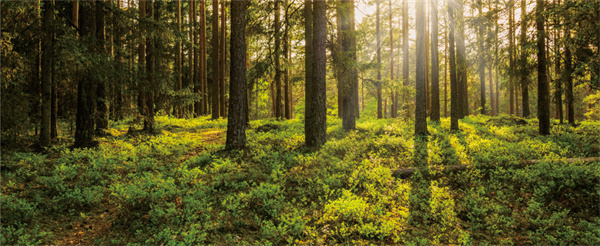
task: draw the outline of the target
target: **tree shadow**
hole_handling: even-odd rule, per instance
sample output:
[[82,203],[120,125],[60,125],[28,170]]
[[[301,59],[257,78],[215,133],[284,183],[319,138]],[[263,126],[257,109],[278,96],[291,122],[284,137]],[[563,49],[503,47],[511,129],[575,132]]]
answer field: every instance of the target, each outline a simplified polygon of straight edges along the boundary
[[417,169],[413,175],[411,181],[412,188],[409,197],[409,209],[410,207],[408,222],[414,229],[413,234],[418,238],[427,238],[426,231],[427,226],[431,223],[430,201],[431,199],[431,184],[428,177],[429,175],[428,160],[428,135],[421,136],[417,135],[414,140],[413,161],[416,167],[427,167],[423,169]]

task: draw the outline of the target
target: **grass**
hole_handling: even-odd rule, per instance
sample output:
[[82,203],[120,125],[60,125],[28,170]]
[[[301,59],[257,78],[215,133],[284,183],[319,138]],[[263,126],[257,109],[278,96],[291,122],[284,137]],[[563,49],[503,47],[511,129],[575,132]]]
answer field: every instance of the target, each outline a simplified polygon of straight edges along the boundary
[[[279,121],[269,120],[252,121],[248,132],[248,148],[242,151],[224,152],[226,121],[201,118],[191,120],[157,117],[158,135],[127,135],[128,123],[119,121],[111,126],[110,135],[98,139],[101,145],[95,149],[68,149],[68,137],[62,136],[58,144],[43,154],[5,148],[2,158],[2,205],[1,244],[218,244],[266,245],[291,244],[578,244],[600,245],[600,163],[547,161],[522,168],[515,164],[524,159],[549,159],[599,156],[600,123],[596,121],[582,122],[581,126],[553,125],[551,136],[538,136],[536,120],[526,120],[524,124],[515,124],[515,118],[475,116],[460,121],[461,132],[450,132],[448,119],[429,126],[430,135],[426,141],[413,138],[413,125],[399,120],[359,120],[355,131],[343,132],[340,119],[328,119],[328,142],[320,151],[312,152],[304,147],[302,120]],[[469,164],[476,168],[444,175],[424,176],[420,173],[407,180],[392,177],[391,169],[423,164],[425,159],[429,165]]]

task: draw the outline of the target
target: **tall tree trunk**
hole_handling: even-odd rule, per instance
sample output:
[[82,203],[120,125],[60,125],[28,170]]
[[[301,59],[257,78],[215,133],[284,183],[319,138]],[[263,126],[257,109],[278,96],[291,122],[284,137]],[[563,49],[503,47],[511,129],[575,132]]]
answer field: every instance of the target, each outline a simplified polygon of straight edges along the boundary
[[281,26],[280,15],[280,0],[275,0],[274,4],[275,16],[274,23],[275,49],[274,53],[275,73],[275,88],[276,92],[275,103],[275,117],[278,119],[282,119],[284,115],[283,116],[282,92],[281,77],[280,50],[281,46],[280,31]]
[[[480,100],[481,106],[480,112],[482,115],[486,115],[486,102],[485,79],[485,63],[484,46],[485,28],[484,23],[480,22],[479,25],[479,39],[478,37],[479,45],[479,67],[480,89]],[[483,3],[482,0],[478,0],[477,5],[478,3],[478,11],[480,18],[483,17],[482,6]]]
[[305,136],[310,135],[309,130],[306,126],[310,124],[312,119],[308,118],[312,116],[312,107],[311,109],[313,99],[312,90],[313,81],[312,83],[313,63],[313,21],[313,13],[312,8],[313,0],[304,0],[305,33],[305,93],[304,91],[305,99]]
[[[175,50],[176,50],[175,74],[175,79],[174,90],[177,92],[181,92],[182,86],[182,56],[181,39],[178,35],[176,38]],[[177,3],[177,17],[176,15],[177,23],[177,32],[181,34],[181,0],[177,0],[176,5]],[[182,117],[181,112],[181,106],[179,100],[177,99],[173,105],[173,116],[180,118]]]
[[521,55],[520,62],[521,60],[520,73],[520,81],[522,96],[522,100],[523,118],[530,118],[529,97],[529,93],[528,86],[529,84],[527,76],[529,72],[527,68],[527,59],[528,53],[526,49],[527,35],[526,37],[527,28],[526,5],[526,0],[521,0],[521,32],[520,37]]
[[509,114],[514,116],[515,111],[514,104],[514,100],[515,94],[514,96],[515,80],[515,69],[514,52],[515,48],[514,41],[515,30],[514,25],[515,25],[514,20],[514,0],[509,0],[509,31],[508,36],[509,34],[509,82],[508,86],[509,94]]
[[447,92],[448,90],[447,86],[448,76],[448,63],[449,65],[448,56],[448,29],[449,29],[448,25],[448,21],[446,20],[445,25],[446,23],[445,33],[444,38],[445,36],[444,49],[444,117],[449,117],[448,114],[447,108],[448,102]]
[[52,64],[54,46],[53,45],[53,29],[54,5],[52,1],[44,1],[43,8],[42,30],[44,32],[42,40],[42,57],[41,68],[42,74],[41,78],[42,98],[41,123],[39,141],[40,146],[45,147],[49,147],[51,144],[51,135],[52,91],[52,72],[53,62]]
[[466,25],[466,21],[464,15],[464,0],[459,0],[458,11],[459,16],[458,27],[459,27],[457,47],[457,60],[459,69],[457,74],[459,83],[459,95],[461,111],[461,118],[467,117],[470,113],[469,103],[468,82],[468,65],[466,55],[466,47],[465,43],[466,37],[465,33]]
[[212,86],[211,94],[212,100],[212,119],[218,119],[220,116],[220,105],[219,94],[220,96],[219,87],[219,70],[220,72],[219,56],[220,52],[219,51],[220,48],[219,43],[219,17],[219,9],[218,0],[212,0],[212,31],[211,29],[212,35],[211,43],[212,49],[212,73],[213,77],[211,86]]
[[456,24],[454,20],[454,12],[456,0],[449,0],[450,4],[447,5],[448,10],[449,26],[448,38],[449,48],[449,59],[450,73],[451,95],[451,130],[459,130],[458,120],[460,117],[460,112],[458,88],[459,87],[457,79],[457,67],[455,55],[456,50],[455,47],[455,40]]
[[326,60],[327,18],[326,14],[327,8],[327,3],[323,0],[315,0],[313,3],[314,8],[313,13],[313,41],[312,47],[313,51],[312,56],[313,65],[312,70],[312,85],[309,85],[308,93],[312,94],[312,100],[306,102],[310,104],[310,111],[306,112],[307,123],[305,127],[307,132],[305,139],[307,147],[312,148],[318,148],[326,142],[326,65]]
[[431,99],[430,92],[431,94],[430,81],[430,48],[429,25],[429,19],[427,7],[426,3],[424,7],[425,9],[425,17],[424,15],[425,21],[425,86],[426,108],[426,115],[429,116],[431,111]]
[[[97,144],[94,140],[94,117],[96,114],[96,81],[91,75],[89,69],[86,69],[83,75],[78,82],[77,93],[77,102],[76,125],[74,147],[92,147]],[[95,35],[95,28],[96,28],[94,8],[95,2],[89,1],[83,1],[80,6],[81,16],[80,33],[82,38],[89,38]],[[96,50],[93,44],[87,43],[89,50]]]
[[[573,75],[572,54],[570,44],[571,46],[571,29],[568,23],[565,27],[564,43],[565,55],[565,79],[566,85],[565,83],[566,88],[565,88],[567,108],[567,119],[570,125],[575,125],[574,110],[574,104],[573,81]],[[570,16],[566,16],[567,20]]]
[[79,0],[73,0],[72,3],[72,21],[74,25],[78,27],[79,25]]
[[355,92],[358,88],[358,75],[356,67],[356,38],[354,32],[354,27],[352,23],[354,22],[354,0],[346,0],[341,2],[342,6],[341,11],[342,12],[341,19],[342,51],[342,61],[344,61],[344,66],[342,66],[342,76],[344,96],[342,101],[344,111],[342,121],[343,129],[348,130],[355,129],[356,110],[355,107],[357,107],[355,96]]
[[[101,79],[103,80],[98,81],[97,88],[97,105],[96,128],[96,132],[102,134],[103,131],[108,129],[108,106],[107,87],[106,78]],[[105,12],[104,8],[105,0],[96,0],[96,16],[96,37],[98,50],[102,58],[106,53],[106,48],[104,43],[106,38],[105,33]]]
[[246,1],[231,1],[231,32],[230,53],[231,57],[230,70],[230,89],[228,121],[226,144],[226,149],[241,149],[245,147],[246,143],[246,134],[245,134],[247,105],[246,94],[246,42],[245,37],[246,5]]
[[546,70],[545,38],[544,17],[543,13],[544,9],[544,0],[537,0],[536,13],[537,39],[538,55],[538,109],[539,131],[541,135],[550,135],[550,111],[549,107],[550,103],[548,94],[549,88]]
[[[495,33],[494,38],[495,36],[495,64],[494,62],[496,72],[495,91],[495,114],[498,115],[500,114],[499,103],[499,96],[500,98],[499,89],[499,54],[498,49],[499,51],[498,32],[499,27],[498,23],[498,19],[500,18],[496,18]],[[497,7],[498,6],[498,2],[496,2],[495,6]]]
[[[563,81],[562,78],[561,67],[561,63],[560,44],[559,46],[560,38],[560,33],[559,29],[560,19],[560,15],[556,11],[555,16],[555,37],[554,41],[555,57],[555,79],[554,77],[555,84],[555,94],[557,113],[558,119],[559,117],[560,125],[564,123],[562,94],[563,96],[562,85]],[[555,4],[560,5],[560,0],[555,0]]]
[[[198,9],[198,4],[196,0],[190,1],[191,21],[191,30],[192,37],[189,41],[193,43],[192,57],[193,55],[193,66],[189,68],[193,70],[193,75],[191,78],[191,83],[193,87],[194,94],[199,95],[201,94],[200,73],[200,65],[199,67],[200,60],[198,32],[198,15],[197,17]],[[198,99],[194,101],[194,117],[198,117],[202,115],[201,108],[201,101]],[[203,2],[202,0],[199,2]]]
[[377,107],[377,118],[379,119],[383,118],[382,111],[382,100],[383,94],[382,96],[381,65],[381,45],[380,18],[380,0],[376,0],[376,38],[377,54],[376,52],[377,60],[377,80],[376,85]]
[[[393,81],[394,79],[394,49],[393,28],[393,9],[392,2],[393,1],[389,0],[389,17],[390,39],[390,80]],[[397,116],[397,102],[395,99],[396,90],[393,85],[392,87],[391,98],[391,110],[390,114],[391,118],[396,118]]]
[[426,28],[425,5],[424,1],[416,1],[416,33],[417,37],[416,42],[416,85],[415,118],[415,135],[423,135],[427,134],[427,123],[426,100],[426,56]]
[[[154,38],[150,37],[146,37],[146,60],[147,82],[147,89],[145,90],[144,101],[144,122],[143,131],[150,133],[154,133],[154,91],[156,80],[156,48],[155,50],[156,44]],[[152,19],[154,12],[154,0],[149,0],[146,5],[147,11],[147,17]]]
[[439,90],[439,64],[438,41],[438,11],[437,0],[431,0],[431,11],[430,15],[431,21],[431,63],[431,79],[431,111],[430,117],[432,121],[440,121],[440,113]]
[[220,71],[219,76],[219,93],[220,91],[219,100],[220,117],[227,117],[227,109],[225,92],[226,92],[226,58],[226,11],[225,0],[222,0],[221,5],[221,25],[220,33],[221,31],[219,46],[220,44],[219,71]]
[[200,18],[199,42],[199,81],[201,88],[201,109],[200,111],[202,115],[208,114],[208,97],[207,74],[207,70],[206,47],[206,1],[202,0],[200,3]]
[[402,39],[403,59],[402,66],[403,64],[402,72],[404,89],[403,96],[405,116],[406,118],[410,118],[409,95],[408,91],[409,83],[409,27],[408,4],[408,0],[404,0],[402,4],[403,4],[402,11]]
[[284,90],[284,115],[286,119],[291,119],[291,109],[292,111],[291,102],[291,96],[289,76],[289,69],[288,69],[290,61],[289,54],[290,54],[289,47],[289,15],[288,11],[289,7],[289,0],[285,0],[284,5],[284,23],[285,25],[283,42],[284,48],[283,46],[284,66],[283,72]]

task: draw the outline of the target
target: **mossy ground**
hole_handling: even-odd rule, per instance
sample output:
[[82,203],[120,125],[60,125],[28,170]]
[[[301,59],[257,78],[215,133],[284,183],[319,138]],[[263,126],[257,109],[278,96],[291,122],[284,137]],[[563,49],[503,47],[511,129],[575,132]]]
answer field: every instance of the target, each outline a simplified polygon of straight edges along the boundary
[[[42,154],[5,148],[2,154],[2,204],[1,244],[184,244],[250,245],[289,244],[574,244],[600,245],[600,162],[575,162],[547,161],[523,167],[517,164],[524,159],[552,159],[600,156],[600,122],[594,121],[582,122],[580,126],[553,125],[551,136],[538,136],[536,120],[520,121],[507,116],[496,117],[472,116],[460,122],[460,132],[450,132],[448,119],[430,126],[427,140],[413,138],[414,125],[398,120],[359,120],[355,131],[344,132],[338,119],[328,119],[328,143],[320,151],[310,151],[303,147],[303,126],[300,120],[283,121],[263,120],[251,122],[247,134],[249,142],[246,150],[223,152],[226,121],[203,118],[188,120],[157,116],[158,133],[153,135],[128,135],[126,122],[115,123],[106,137],[99,138],[100,145],[94,149],[68,149],[68,137],[62,135],[57,145]],[[424,159],[428,165],[448,165],[467,164],[475,167],[464,171],[400,179],[392,176],[391,169],[423,164]]]

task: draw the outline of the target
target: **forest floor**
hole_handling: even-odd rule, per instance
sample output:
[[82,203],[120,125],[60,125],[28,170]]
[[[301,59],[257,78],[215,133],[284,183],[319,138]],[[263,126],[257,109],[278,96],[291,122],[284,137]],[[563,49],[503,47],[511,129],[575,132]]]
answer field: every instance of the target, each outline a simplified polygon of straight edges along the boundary
[[[553,123],[550,136],[538,136],[536,119],[527,120],[506,116],[496,117],[470,116],[460,122],[461,131],[451,133],[449,118],[437,124],[430,123],[428,138],[414,138],[414,124],[392,119],[380,120],[360,119],[356,131],[343,132],[340,119],[328,118],[328,142],[320,151],[311,151],[305,148],[302,121],[257,120],[250,123],[247,149],[240,151],[224,151],[226,120],[161,118],[156,118],[158,134],[127,134],[130,122],[114,122],[105,137],[98,138],[100,145],[94,149],[69,149],[70,138],[65,127],[56,145],[41,154],[12,146],[2,146],[1,178],[1,245],[18,244],[183,244],[252,245],[309,244],[313,245],[334,244],[559,244],[600,245],[600,161],[569,160],[565,158],[600,157],[600,121],[584,121],[576,127]],[[433,169],[402,178],[392,176],[392,170],[425,165],[436,167],[466,165],[470,168],[448,172]],[[541,160],[526,166],[522,160]]]

